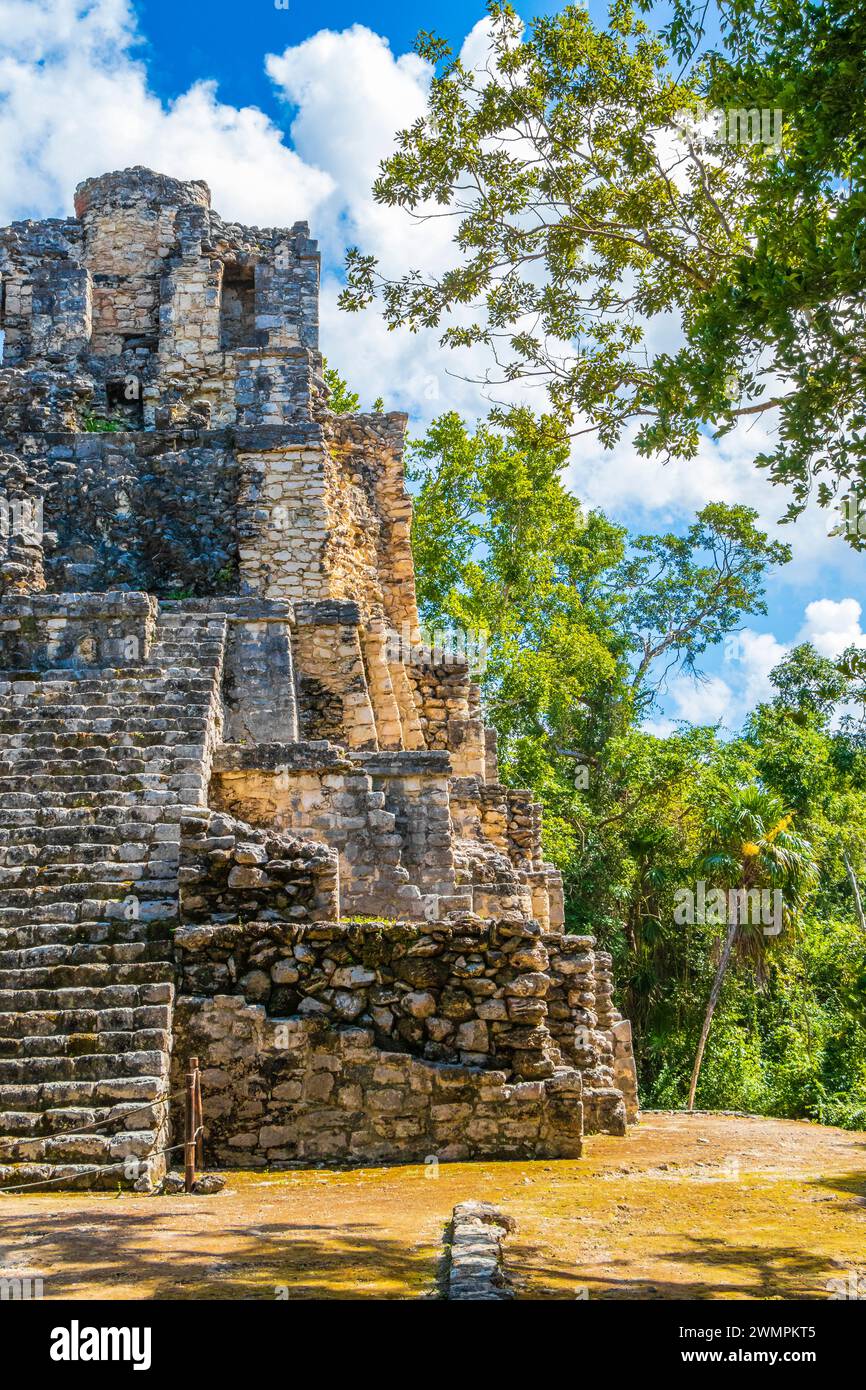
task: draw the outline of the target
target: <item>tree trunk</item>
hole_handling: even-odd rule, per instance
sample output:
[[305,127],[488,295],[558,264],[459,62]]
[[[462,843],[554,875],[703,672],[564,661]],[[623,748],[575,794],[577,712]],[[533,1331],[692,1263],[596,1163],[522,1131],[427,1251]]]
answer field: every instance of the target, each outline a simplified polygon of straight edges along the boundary
[[736,919],[729,924],[727,934],[708,1001],[700,1039],[696,1055],[691,1079],[688,1106],[689,1111],[693,1110],[696,1089],[706,1043],[714,1011],[718,1002],[739,924]]
[[843,859],[852,890],[856,913],[861,930],[866,934],[866,916],[864,912],[858,882],[852,866],[848,857],[847,853],[843,851]]

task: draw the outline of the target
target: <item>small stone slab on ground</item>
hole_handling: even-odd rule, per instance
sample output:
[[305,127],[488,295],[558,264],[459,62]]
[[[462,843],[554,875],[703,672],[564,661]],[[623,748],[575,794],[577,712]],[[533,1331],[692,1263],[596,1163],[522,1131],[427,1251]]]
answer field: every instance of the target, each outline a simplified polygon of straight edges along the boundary
[[515,1295],[504,1271],[503,1244],[505,1237],[516,1229],[515,1219],[488,1202],[470,1200],[456,1205],[451,1216],[450,1257],[446,1296],[448,1300],[479,1300],[486,1301],[508,1299]]

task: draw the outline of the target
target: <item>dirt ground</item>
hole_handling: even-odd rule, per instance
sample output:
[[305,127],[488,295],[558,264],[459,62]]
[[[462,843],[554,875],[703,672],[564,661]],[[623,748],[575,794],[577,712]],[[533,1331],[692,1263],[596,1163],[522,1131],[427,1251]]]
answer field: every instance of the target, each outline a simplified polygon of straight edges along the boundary
[[45,1298],[186,1299],[436,1298],[443,1231],[455,1202],[472,1197],[495,1201],[514,1215],[519,1227],[507,1245],[507,1265],[522,1298],[688,1299],[827,1299],[829,1281],[861,1277],[866,1291],[866,1136],[804,1123],[722,1115],[650,1113],[624,1138],[592,1137],[579,1161],[456,1164],[338,1171],[229,1173],[227,1190],[213,1197],[147,1197],[128,1194],[0,1195],[0,1276],[42,1276]]

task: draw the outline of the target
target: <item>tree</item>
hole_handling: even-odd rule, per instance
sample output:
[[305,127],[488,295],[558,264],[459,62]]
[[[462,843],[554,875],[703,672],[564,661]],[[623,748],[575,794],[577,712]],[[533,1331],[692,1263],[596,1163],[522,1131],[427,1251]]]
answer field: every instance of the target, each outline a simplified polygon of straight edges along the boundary
[[849,648],[835,661],[820,656],[809,643],[795,647],[770,674],[778,693],[771,703],[759,706],[747,720],[746,737],[759,749],[759,770],[815,825],[817,833],[826,839],[826,871],[836,862],[841,864],[861,931],[866,932],[866,918],[859,878],[866,864],[866,696],[862,648]]
[[[718,805],[711,809],[707,822],[712,844],[700,867],[728,890],[735,887],[745,892],[769,887],[782,891],[786,917],[790,921],[817,875],[817,866],[810,843],[789,828],[794,816],[775,793],[755,785],[725,789]],[[692,1111],[707,1038],[735,945],[761,969],[765,940],[760,926],[743,920],[745,913],[737,909],[728,911],[728,925],[705,1012],[690,1083],[688,1107]]]
[[[524,26],[507,4],[493,2],[490,56],[485,72],[472,72],[439,38],[422,34],[417,51],[436,67],[425,115],[397,135],[397,150],[382,163],[374,197],[420,218],[454,221],[455,262],[441,273],[412,272],[395,278],[360,248],[349,251],[342,307],[356,310],[380,296],[388,326],[441,327],[447,346],[486,345],[497,362],[487,384],[524,378],[543,384],[562,423],[572,433],[592,431],[610,448],[633,422],[640,452],[692,458],[705,427],[724,434],[742,417],[779,409],[776,447],[758,459],[773,481],[793,487],[792,518],[815,489],[822,504],[841,492],[866,491],[866,357],[866,237],[863,232],[866,92],[856,76],[866,37],[864,0],[719,5],[728,52],[700,51],[702,7],[680,0],[663,37],[653,33],[626,0],[614,0],[606,31],[596,31],[585,8],[574,5]],[[753,108],[783,111],[782,145],[713,134],[689,116],[703,102],[746,117]],[[660,314],[673,315],[682,336],[678,350],[651,352],[646,334],[647,321]],[[849,525],[845,538],[856,547],[866,545],[861,528]]]
[[440,417],[410,452],[410,476],[420,487],[414,509],[413,540],[421,615],[429,625],[486,634],[488,654],[484,688],[489,713],[503,740],[506,761],[519,739],[540,739],[548,751],[593,759],[607,738],[628,728],[636,713],[648,711],[671,669],[698,671],[700,655],[750,613],[763,612],[763,578],[770,565],[788,560],[788,547],[770,541],[755,525],[756,513],[745,507],[710,503],[684,535],[630,537],[598,512],[585,513],[561,481],[569,450],[549,421],[526,410],[511,413],[508,430],[480,424],[472,435],[455,412]]
[[[679,667],[696,673],[699,656],[735,628],[745,614],[767,613],[763,595],[763,577],[768,567],[789,562],[791,551],[786,545],[770,541],[756,526],[757,512],[747,507],[718,503],[705,505],[683,537],[672,534],[635,537],[627,557],[614,573],[613,585],[622,598],[622,613],[630,647],[637,657],[632,684],[639,705],[649,703],[671,669]],[[663,662],[663,673],[650,685],[650,670]]]
[[410,451],[409,474],[420,487],[415,501],[412,537],[421,617],[431,627],[478,635],[487,649],[483,683],[487,710],[500,735],[503,760],[522,779],[544,781],[559,746],[581,746],[589,727],[617,719],[616,701],[623,696],[627,641],[611,625],[616,603],[609,591],[609,575],[624,554],[624,532],[598,513],[585,514],[561,481],[568,451],[542,420],[523,410],[513,415],[509,432],[481,424],[472,434],[455,412],[440,417]]

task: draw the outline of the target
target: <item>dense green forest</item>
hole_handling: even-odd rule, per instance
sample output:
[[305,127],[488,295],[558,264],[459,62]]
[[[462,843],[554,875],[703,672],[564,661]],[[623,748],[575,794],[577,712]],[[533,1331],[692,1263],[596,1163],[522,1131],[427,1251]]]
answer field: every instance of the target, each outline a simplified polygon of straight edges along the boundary
[[[359,247],[348,252],[342,308],[357,312],[377,302],[389,328],[440,329],[442,348],[478,351],[493,402],[502,382],[542,387],[546,414],[499,402],[483,422],[444,413],[412,448],[416,504],[413,539],[423,616],[431,629],[485,635],[483,687],[488,717],[498,730],[504,780],[533,789],[545,808],[547,852],[567,877],[569,928],[592,931],[614,953],[622,1011],[634,1021],[645,1105],[724,1107],[866,1128],[866,652],[855,647],[831,662],[807,645],[793,648],[772,674],[773,693],[737,731],[685,726],[663,738],[650,731],[664,683],[681,671],[700,677],[704,656],[763,612],[766,574],[790,559],[788,547],[762,533],[748,507],[712,502],[674,535],[630,535],[603,515],[583,510],[561,481],[576,439],[590,431],[609,450],[631,429],[638,454],[696,459],[703,436],[721,437],[746,416],[765,422],[770,443],[754,459],[793,525],[808,503],[849,503],[866,489],[866,88],[863,81],[866,11],[863,0],[615,1],[602,27],[578,4],[524,25],[506,3],[490,4],[490,56],[483,71],[468,65],[434,34],[421,34],[416,48],[433,69],[427,111],[384,152],[374,197],[414,218],[452,218],[454,260],[396,273]],[[678,913],[682,893],[697,886],[781,893],[778,929]],[[679,346],[654,351],[646,327],[660,313],[678,326]],[[866,548],[866,527],[847,525],[838,544]]]
[[[699,882],[726,888],[749,882],[783,888],[784,927],[776,937],[744,928],[738,934],[709,1036],[695,1103],[866,1127],[866,925],[857,896],[866,877],[866,653],[854,648],[833,664],[806,645],[795,648],[773,673],[774,699],[756,708],[736,738],[722,738],[713,728],[688,728],[661,739],[641,728],[672,665],[696,670],[707,646],[735,630],[741,617],[763,611],[762,582],[766,568],[787,558],[757,530],[749,509],[716,505],[703,509],[687,535],[632,537],[598,513],[585,514],[559,478],[563,460],[529,416],[520,435],[481,426],[471,433],[455,414],[438,419],[412,453],[417,496],[413,534],[421,611],[430,630],[485,634],[486,661],[480,674],[488,716],[498,730],[503,780],[533,789],[545,807],[546,848],[567,878],[569,928],[593,933],[614,953],[621,1008],[634,1023],[645,1105],[676,1106],[686,1101],[694,1056],[725,933],[724,925],[676,922],[676,892]],[[794,844],[795,866],[772,851],[786,838]]]

